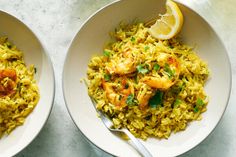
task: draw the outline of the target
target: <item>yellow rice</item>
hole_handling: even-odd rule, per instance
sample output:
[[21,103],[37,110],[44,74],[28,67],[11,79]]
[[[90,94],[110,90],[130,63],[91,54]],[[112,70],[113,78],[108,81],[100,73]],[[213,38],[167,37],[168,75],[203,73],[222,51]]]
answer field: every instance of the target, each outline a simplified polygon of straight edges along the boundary
[[[168,40],[158,40],[152,37],[148,32],[148,28],[141,23],[130,25],[121,25],[112,35],[112,42],[107,45],[104,49],[104,55],[101,55],[92,57],[88,66],[87,77],[89,86],[88,89],[88,94],[94,98],[97,102],[97,108],[107,114],[112,120],[116,128],[126,127],[137,137],[144,139],[149,137],[168,138],[172,132],[177,132],[185,129],[189,123],[194,120],[201,120],[201,113],[205,112],[208,101],[208,98],[204,91],[204,85],[209,75],[209,71],[206,63],[198,57],[192,48],[180,42],[179,38],[175,38]],[[139,82],[145,75],[153,73],[154,69],[148,69],[148,72],[143,74],[138,72],[137,70],[128,74],[121,75],[107,72],[107,66],[113,62],[120,59],[120,55],[131,49],[132,51],[132,56],[134,61],[141,62],[146,65],[147,68],[152,67],[151,62],[156,58],[159,53],[165,53],[176,57],[180,65],[180,73],[177,81],[168,90],[155,89],[151,88],[147,85]],[[102,85],[105,80],[113,85],[114,88],[119,88],[122,79],[128,80],[134,88],[134,95],[133,99],[135,103],[131,105],[125,103],[124,108],[117,108],[108,98],[107,94]],[[149,105],[146,109],[140,109],[139,103],[137,100],[138,93],[147,93],[150,92],[159,92],[163,94],[162,99],[162,103],[154,106]]]
[[[27,68],[23,59],[23,53],[14,46],[8,42],[6,37],[0,37],[0,70],[11,69],[15,71],[17,76],[16,80],[16,84],[17,84],[14,88],[14,94],[8,95],[0,96],[0,137],[8,134],[14,129],[18,126],[23,124],[26,118],[33,110],[39,100],[39,91],[38,87],[34,78],[34,74],[36,71],[33,64],[28,67]],[[4,82],[8,79],[7,77],[0,82],[0,86],[4,86]]]

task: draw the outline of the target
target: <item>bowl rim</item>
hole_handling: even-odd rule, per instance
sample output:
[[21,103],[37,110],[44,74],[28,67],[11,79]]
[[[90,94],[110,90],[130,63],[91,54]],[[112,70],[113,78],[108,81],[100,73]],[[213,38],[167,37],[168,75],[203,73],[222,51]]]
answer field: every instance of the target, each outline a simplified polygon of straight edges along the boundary
[[[97,148],[110,155],[114,156],[115,155],[103,149],[99,146],[95,144],[92,140],[84,134],[76,123],[76,121],[72,115],[71,110],[70,112],[69,104],[68,104],[65,92],[65,68],[68,61],[68,56],[71,50],[71,45],[73,45],[75,40],[82,29],[82,28],[86,26],[86,23],[90,21],[94,16],[105,9],[106,9],[112,5],[114,5],[117,3],[121,2],[121,0],[116,0],[114,1],[109,3],[98,9],[89,16],[81,25],[78,29],[77,32],[71,40],[69,44],[63,65],[62,80],[62,85],[63,95],[66,107],[69,114],[73,122],[78,129],[79,131],[87,141],[88,143],[92,144]],[[177,1],[175,0],[175,2],[185,7],[193,12],[197,15],[210,27],[217,37],[219,41],[222,45],[226,52],[226,59],[228,60],[227,62],[229,69],[229,87],[227,93],[228,97],[227,98],[226,104],[223,111],[220,116],[219,120],[209,134],[204,138],[194,145],[191,146],[190,149],[189,149],[178,154],[175,155],[178,156],[186,153],[190,151],[198,146],[210,136],[214,131],[219,124],[226,110],[229,103],[230,98],[232,89],[232,70],[231,63],[228,52],[223,41],[220,36],[215,29],[199,12],[195,10],[190,6],[189,6],[183,2],[182,2],[178,0]]]
[[46,57],[47,61],[49,65],[49,67],[52,72],[53,88],[52,97],[52,101],[51,99],[50,105],[49,112],[48,112],[46,120],[44,121],[42,127],[32,136],[34,137],[30,139],[28,143],[23,146],[22,148],[17,151],[13,153],[10,154],[13,155],[13,156],[18,154],[22,151],[28,146],[32,143],[39,134],[44,127],[49,118],[52,111],[53,105],[54,107],[55,95],[55,88],[56,90],[55,83],[55,73],[51,58],[50,57],[50,56],[47,49],[46,48],[43,43],[33,30],[25,23],[17,17],[16,16],[12,14],[7,11],[0,9],[0,12],[6,15],[23,25],[28,31],[32,33],[32,34],[35,38],[42,48],[43,52]]
[[76,33],[71,40],[69,44],[69,46],[66,51],[66,54],[63,65],[62,80],[62,86],[63,96],[66,108],[74,124],[78,130],[83,136],[89,144],[91,144],[100,150],[110,155],[114,156],[113,154],[103,149],[97,145],[91,140],[80,130],[79,126],[77,126],[75,119],[74,119],[70,110],[69,107],[66,97],[65,92],[65,80],[64,82],[65,74],[65,68],[66,64],[68,61],[68,55],[70,51],[71,47],[71,46],[74,42],[75,39],[80,32],[83,27],[85,26],[88,21],[92,19],[93,15],[94,16],[101,11],[106,8],[112,5],[121,1],[122,0],[114,0],[114,1],[107,4],[96,10],[90,15],[85,20],[80,26],[76,32]]

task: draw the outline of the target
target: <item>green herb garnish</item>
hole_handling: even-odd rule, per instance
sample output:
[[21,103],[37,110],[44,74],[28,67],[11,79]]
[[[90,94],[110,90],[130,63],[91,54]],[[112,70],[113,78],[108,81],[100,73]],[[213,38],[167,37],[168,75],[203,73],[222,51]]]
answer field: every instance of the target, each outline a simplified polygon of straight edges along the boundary
[[126,104],[130,105],[134,105],[135,103],[134,99],[134,95],[132,94],[131,94],[127,97],[126,102]]
[[135,38],[132,36],[130,40],[133,42],[135,41]]
[[128,89],[129,88],[129,84],[127,82],[125,85],[125,89]]
[[174,103],[174,107],[178,107],[182,102],[181,100],[177,98]]
[[105,74],[104,77],[105,81],[110,81],[111,79],[111,75],[109,74]]
[[194,113],[197,113],[199,110],[197,106],[195,106],[193,110]]
[[150,97],[149,104],[152,108],[156,108],[158,105],[162,105],[163,101],[163,95],[164,93],[160,91],[157,91],[153,97],[151,99]]
[[109,57],[111,56],[109,55],[111,55],[109,51],[105,50],[104,49],[103,54],[104,56]]
[[174,74],[174,71],[172,71],[169,65],[169,64],[166,63],[164,67],[164,71],[166,72],[170,79],[171,78],[172,78]]
[[153,70],[154,69],[156,71],[157,71],[161,68],[160,67],[158,64],[154,64]]
[[141,64],[136,67],[139,74],[140,73],[145,74],[149,72],[148,68],[147,70],[144,65]]
[[200,98],[198,98],[196,102],[196,104],[193,110],[195,114],[196,113],[199,111],[199,107],[200,109],[202,105],[203,107],[204,103],[203,100]]
[[145,53],[150,47],[149,46],[145,46],[144,49]]
[[198,98],[196,102],[197,107],[198,106],[200,106],[204,105],[204,103],[202,99]]

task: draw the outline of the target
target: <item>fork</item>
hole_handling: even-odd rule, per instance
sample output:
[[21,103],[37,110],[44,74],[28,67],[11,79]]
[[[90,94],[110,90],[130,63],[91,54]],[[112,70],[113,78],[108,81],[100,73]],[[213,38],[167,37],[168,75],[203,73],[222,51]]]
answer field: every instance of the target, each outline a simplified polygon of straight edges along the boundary
[[115,129],[112,121],[101,111],[96,108],[96,103],[95,99],[90,96],[91,102],[92,100],[93,105],[95,108],[102,121],[106,127],[108,129],[112,132],[119,132],[123,133],[127,135],[131,141],[132,145],[138,152],[138,153],[144,157],[152,157],[151,153],[150,153],[144,145],[136,138],[132,134],[129,130],[125,128],[119,129]]

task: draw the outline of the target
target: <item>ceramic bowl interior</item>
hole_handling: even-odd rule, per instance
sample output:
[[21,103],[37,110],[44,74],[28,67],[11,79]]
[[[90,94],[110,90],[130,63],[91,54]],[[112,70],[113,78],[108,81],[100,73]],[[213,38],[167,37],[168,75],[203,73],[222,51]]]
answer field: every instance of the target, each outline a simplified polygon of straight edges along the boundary
[[[94,144],[103,150],[115,156],[138,156],[137,152],[126,142],[108,131],[97,116],[94,108],[88,96],[86,86],[80,82],[80,78],[86,78],[86,72],[88,63],[91,57],[97,54],[102,54],[104,45],[110,40],[109,33],[117,27],[122,20],[129,23],[135,20],[143,21],[145,22],[158,16],[159,13],[165,13],[165,5],[163,0],[149,0],[148,2],[144,0],[127,0],[115,2],[103,8],[90,17],[81,28],[73,40],[70,47],[64,64],[63,85],[64,95],[68,110],[73,120],[85,137]],[[205,91],[210,96],[210,101],[201,121],[196,121],[192,122],[187,126],[186,130],[175,134],[173,133],[168,140],[164,139],[160,140],[155,138],[151,138],[142,142],[151,152],[155,156],[176,156],[188,151],[197,145],[207,137],[213,130],[221,118],[227,106],[231,88],[231,72],[229,59],[225,47],[212,27],[198,14],[186,6],[178,4],[184,16],[184,25],[180,35],[185,43],[196,47],[195,50],[199,56],[207,62],[211,71],[210,77],[205,87]]]
[[37,72],[35,76],[40,92],[40,99],[37,105],[33,111],[26,119],[24,125],[17,127],[10,135],[2,137],[0,140],[0,156],[2,157],[13,156],[19,152],[29,144],[38,134],[44,125],[50,113],[53,104],[54,94],[54,74],[52,65],[50,60],[47,55],[46,51],[40,41],[32,31],[24,24],[16,18],[0,10],[0,36],[7,36],[10,42],[17,46],[17,48],[24,52],[24,59],[27,65],[34,64],[37,69]]

